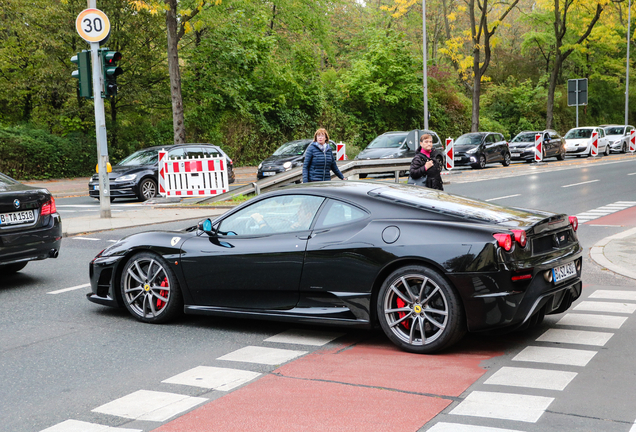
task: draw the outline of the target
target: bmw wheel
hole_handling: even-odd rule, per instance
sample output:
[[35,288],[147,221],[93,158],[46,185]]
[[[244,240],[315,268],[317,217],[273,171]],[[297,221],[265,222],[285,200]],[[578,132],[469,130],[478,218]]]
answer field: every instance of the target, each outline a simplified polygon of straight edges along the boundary
[[416,353],[432,353],[448,347],[457,342],[466,332],[465,316],[460,300],[452,287],[439,273],[427,267],[414,265],[401,268],[393,272],[385,281],[380,289],[377,302],[377,314],[383,331],[394,344],[406,351]]
[[143,179],[139,186],[138,196],[139,200],[144,201],[148,200],[157,196],[157,185],[154,180],[150,178],[145,178],[147,179]]
[[149,323],[163,323],[169,321],[182,312],[183,304],[183,298],[176,277],[163,258],[154,253],[142,252],[131,257],[123,269],[120,286],[122,298],[127,309],[137,320]]

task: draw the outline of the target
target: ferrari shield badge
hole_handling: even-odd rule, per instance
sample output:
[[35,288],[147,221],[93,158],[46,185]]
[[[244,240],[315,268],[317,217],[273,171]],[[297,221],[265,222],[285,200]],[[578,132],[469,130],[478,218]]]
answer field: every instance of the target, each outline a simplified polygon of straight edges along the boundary
[[171,246],[175,246],[180,240],[180,237],[173,237],[171,240]]

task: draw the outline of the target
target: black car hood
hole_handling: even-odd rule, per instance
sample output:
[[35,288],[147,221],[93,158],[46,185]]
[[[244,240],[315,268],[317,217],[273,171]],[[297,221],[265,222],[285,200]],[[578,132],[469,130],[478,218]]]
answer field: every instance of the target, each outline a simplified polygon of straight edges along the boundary
[[[112,170],[109,174],[109,180],[113,180],[124,175],[134,174],[147,171],[157,170],[157,165],[142,165],[124,166],[120,166],[116,165],[112,167]],[[98,179],[97,174],[93,175],[93,179]]]
[[473,145],[458,145],[460,146],[455,146],[455,151],[458,152],[466,152],[475,148],[479,146]]
[[374,148],[370,149],[366,149],[360,152],[356,157],[356,159],[379,159],[385,157],[391,156],[404,152],[399,148]]

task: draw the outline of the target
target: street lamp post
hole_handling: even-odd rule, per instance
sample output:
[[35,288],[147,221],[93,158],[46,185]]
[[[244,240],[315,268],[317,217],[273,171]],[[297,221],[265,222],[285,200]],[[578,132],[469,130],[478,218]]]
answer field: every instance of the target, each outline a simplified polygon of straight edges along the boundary
[[625,102],[625,125],[628,126],[628,120],[629,98],[629,73],[630,65],[629,61],[630,55],[630,32],[631,10],[631,0],[629,0],[628,13],[627,39],[627,49],[626,72],[626,79]]
[[427,54],[426,31],[426,12],[425,1],[427,0],[422,0],[422,6],[423,10],[422,14],[423,40],[423,93],[424,129],[429,130],[428,117],[428,98],[427,75]]

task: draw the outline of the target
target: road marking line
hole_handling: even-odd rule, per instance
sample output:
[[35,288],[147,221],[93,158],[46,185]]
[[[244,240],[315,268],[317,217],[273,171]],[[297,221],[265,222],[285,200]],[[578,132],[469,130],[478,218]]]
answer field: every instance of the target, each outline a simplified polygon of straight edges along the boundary
[[268,342],[272,342],[293,344],[315,346],[323,346],[332,341],[344,335],[344,333],[338,333],[309,330],[303,330],[291,329],[265,339],[264,341]]
[[289,350],[283,349],[252,346],[247,346],[225,355],[218,358],[218,360],[223,360],[244,362],[271,365],[279,365],[301,356],[307,353],[306,351]]
[[587,298],[600,298],[604,299],[625,300],[631,300],[636,301],[636,292],[632,291],[608,290],[596,290]]
[[506,367],[502,367],[483,383],[485,384],[509,386],[561,391],[576,377],[577,373],[573,372],[528,368]]
[[597,352],[595,351],[572,349],[547,347],[529,346],[525,348],[516,356],[511,360],[518,361],[544,363],[556,364],[574,366],[586,366],[588,362],[592,359]]
[[636,175],[636,173],[629,173],[631,174],[626,174],[629,176]]
[[520,432],[522,431],[508,429],[504,429],[488,427],[472,425],[467,425],[455,423],[439,422],[429,429],[428,428],[428,432]]
[[544,342],[567,343],[585,345],[604,346],[613,335],[612,333],[585,331],[560,329],[549,329],[535,341]]
[[207,398],[192,397],[173,393],[161,392],[144,390],[140,390],[91,410],[93,412],[107,414],[130,419],[163,422],[208,400]]
[[575,186],[587,184],[597,182],[601,180],[596,179],[598,180],[594,180],[583,182],[578,183],[574,184],[566,185],[562,186],[562,188],[566,188]]
[[555,398],[516,394],[473,391],[456,407],[450,413],[450,414],[520,421],[532,423],[536,423]]
[[90,286],[90,283],[86,283],[88,284],[84,284],[67,288],[49,292],[46,293],[49,294],[58,294],[70,291],[79,290],[77,289],[85,288]]
[[483,200],[487,202],[488,202],[496,200],[505,199],[519,196],[522,194],[514,194],[516,195],[511,195],[499,197],[489,199]]
[[113,432],[143,432],[143,429],[133,429],[112,427],[91,423],[75,420],[68,420],[43,430],[40,432]]
[[162,383],[177,384],[198,387],[220,391],[229,391],[250,381],[261,375],[260,373],[256,372],[234,369],[203,366],[199,366],[162,381]]
[[623,313],[632,314],[636,309],[636,304],[630,303],[603,302],[597,301],[581,301],[573,310],[581,311],[602,312],[619,313]]
[[627,317],[587,314],[582,314],[568,313],[556,323],[559,325],[582,326],[592,327],[616,329],[620,328],[627,319]]
[[79,237],[72,237],[73,239],[80,240],[81,240],[98,241],[102,239],[96,238]]

